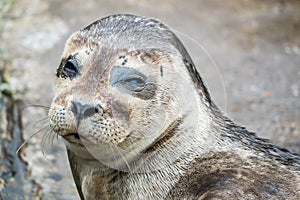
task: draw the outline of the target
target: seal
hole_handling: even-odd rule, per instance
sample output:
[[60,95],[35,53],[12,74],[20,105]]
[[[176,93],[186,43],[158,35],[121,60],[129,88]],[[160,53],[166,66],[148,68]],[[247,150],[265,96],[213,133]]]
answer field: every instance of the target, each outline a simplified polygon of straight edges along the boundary
[[56,72],[55,94],[49,113],[49,123],[54,132],[64,139],[73,176],[81,199],[300,199],[300,156],[273,144],[268,140],[259,138],[253,133],[238,125],[224,115],[213,102],[190,56],[176,35],[166,25],[155,19],[125,14],[123,15],[112,15],[97,21],[70,36],[66,43],[59,67]]

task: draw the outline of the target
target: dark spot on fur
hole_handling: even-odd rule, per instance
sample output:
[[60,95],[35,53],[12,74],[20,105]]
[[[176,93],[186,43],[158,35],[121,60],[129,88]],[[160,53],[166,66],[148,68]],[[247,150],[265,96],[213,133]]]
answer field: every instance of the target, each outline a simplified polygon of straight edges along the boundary
[[161,59],[159,54],[153,49],[154,50],[151,50],[146,52],[142,52],[140,55],[141,60],[145,63],[148,64],[158,64],[160,62],[160,58]]
[[150,153],[157,150],[158,149],[162,147],[166,144],[168,143],[168,141],[175,137],[175,134],[178,133],[178,128],[182,121],[182,119],[179,119],[175,121],[168,127],[167,132],[164,136],[160,138],[156,141],[149,147],[142,152],[145,153]]
[[125,58],[122,63],[123,66],[127,64],[126,63],[129,61],[127,60],[129,59]]

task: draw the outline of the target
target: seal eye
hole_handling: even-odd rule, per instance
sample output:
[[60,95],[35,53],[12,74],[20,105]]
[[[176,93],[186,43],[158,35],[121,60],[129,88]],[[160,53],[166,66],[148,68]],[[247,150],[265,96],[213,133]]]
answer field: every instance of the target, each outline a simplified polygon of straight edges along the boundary
[[110,82],[113,87],[116,87],[123,93],[129,94],[135,97],[137,97],[141,99],[146,100],[153,98],[155,95],[156,90],[156,86],[155,83],[151,77],[148,77],[144,74],[133,68],[127,67],[122,67],[114,66],[111,71],[110,76]]
[[73,78],[77,75],[78,71],[77,64],[75,61],[69,60],[67,61],[66,62],[62,70],[62,77],[65,76],[63,77],[68,77],[72,79]]
[[129,78],[123,81],[126,82],[124,83],[136,85],[141,87],[145,85],[145,83],[143,79],[139,78]]
[[114,67],[111,72],[111,76],[110,81],[113,86],[117,86],[117,87],[125,89],[131,92],[139,92],[143,90],[146,85],[147,76],[146,78],[146,76],[135,69],[127,67]]
[[59,68],[57,70],[57,77],[65,78],[69,78],[72,79],[76,77],[79,73],[80,66],[79,66],[78,62],[75,57],[75,56],[70,55],[67,59],[62,61]]
[[138,77],[136,74],[134,77],[130,77],[126,78],[125,79],[120,81],[121,85],[125,88],[131,91],[135,92],[139,92],[143,90],[146,84],[144,80],[143,81],[142,77]]

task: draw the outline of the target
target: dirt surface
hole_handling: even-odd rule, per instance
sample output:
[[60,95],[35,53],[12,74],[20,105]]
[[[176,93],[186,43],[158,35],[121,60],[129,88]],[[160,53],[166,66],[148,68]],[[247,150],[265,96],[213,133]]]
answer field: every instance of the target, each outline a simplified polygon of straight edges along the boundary
[[[52,0],[48,1],[36,0],[15,0],[12,7],[0,23],[2,33],[0,45],[0,58],[6,61],[5,69],[14,98],[23,100],[24,105],[41,105],[46,107],[29,106],[23,110],[23,137],[28,138],[37,132],[22,149],[32,179],[39,185],[40,191],[36,193],[36,199],[79,199],[70,172],[64,146],[61,138],[54,137],[47,126],[47,113],[53,94],[54,73],[59,64],[59,60],[66,38],[73,32],[107,15],[118,13],[131,13],[159,18],[176,31],[190,52],[216,103],[228,116],[262,137],[271,139],[275,143],[300,154],[300,1],[268,0],[264,1],[256,0],[230,0],[224,1],[212,0],[208,1],[200,0],[183,1],[177,0],[166,0],[162,2],[158,0],[128,0],[122,1],[78,0],[66,1]],[[13,199],[28,199],[31,197],[21,197],[16,193]],[[194,38],[193,41],[184,35]]]

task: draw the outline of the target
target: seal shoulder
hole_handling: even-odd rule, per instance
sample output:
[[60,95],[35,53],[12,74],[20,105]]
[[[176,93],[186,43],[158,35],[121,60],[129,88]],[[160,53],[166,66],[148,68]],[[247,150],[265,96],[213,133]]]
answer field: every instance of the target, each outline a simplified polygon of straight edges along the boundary
[[191,197],[205,199],[225,199],[242,197],[246,199],[268,199],[279,198],[286,199],[293,198],[298,195],[298,199],[300,196],[300,187],[299,182],[296,178],[294,172],[276,163],[270,159],[264,159],[257,156],[252,156],[242,157],[236,153],[223,152],[215,153],[204,155],[197,157],[187,170],[184,176],[182,176],[174,188],[171,195],[172,197],[189,198]]

